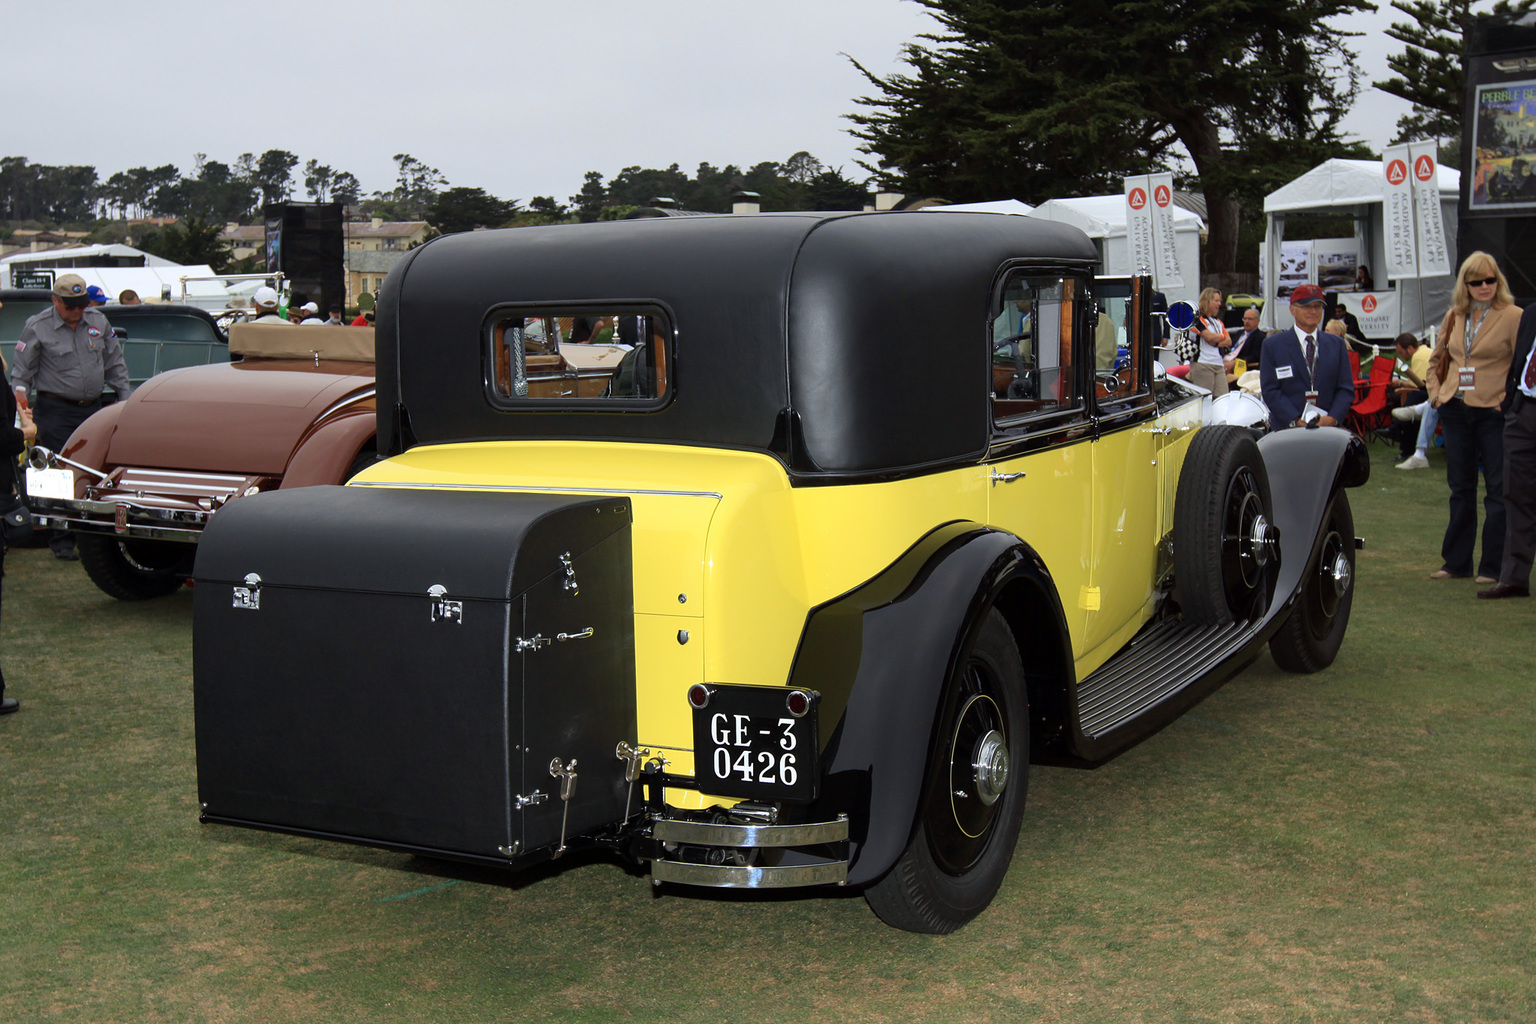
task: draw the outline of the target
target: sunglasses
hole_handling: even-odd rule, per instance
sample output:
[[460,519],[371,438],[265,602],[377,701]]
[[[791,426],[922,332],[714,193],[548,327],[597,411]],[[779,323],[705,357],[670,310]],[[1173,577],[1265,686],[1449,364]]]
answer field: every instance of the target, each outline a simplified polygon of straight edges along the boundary
[[1467,287],[1478,287],[1496,285],[1499,279],[1495,276],[1477,280],[1466,280]]
[[79,296],[77,297],[61,298],[61,302],[68,308],[73,309],[81,309],[86,308],[89,304],[90,300],[88,296]]

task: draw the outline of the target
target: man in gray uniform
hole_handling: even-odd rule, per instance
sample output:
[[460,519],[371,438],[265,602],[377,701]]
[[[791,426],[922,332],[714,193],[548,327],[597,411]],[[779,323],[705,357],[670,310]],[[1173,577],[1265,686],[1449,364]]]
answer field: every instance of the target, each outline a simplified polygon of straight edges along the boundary
[[[11,376],[19,407],[26,407],[29,388],[35,391],[34,415],[39,445],[61,452],[74,430],[102,406],[103,385],[111,385],[121,402],[130,392],[129,378],[121,348],[105,315],[90,307],[86,282],[76,274],[59,275],[53,288],[52,307],[27,319],[17,342]],[[58,559],[77,560],[73,533],[54,531],[49,544]]]

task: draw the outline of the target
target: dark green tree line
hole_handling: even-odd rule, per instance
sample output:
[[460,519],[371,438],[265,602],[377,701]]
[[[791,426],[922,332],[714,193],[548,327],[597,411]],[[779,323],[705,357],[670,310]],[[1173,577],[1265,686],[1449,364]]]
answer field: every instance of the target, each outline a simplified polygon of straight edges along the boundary
[[885,187],[967,201],[1012,197],[1035,203],[1054,197],[1118,190],[1122,176],[1167,166],[1182,152],[1187,153],[1206,198],[1208,228],[1207,271],[1235,270],[1243,195],[1263,178],[1286,180],[1328,156],[1360,151],[1343,140],[1338,126],[1359,91],[1352,52],[1338,30],[1322,41],[1326,18],[1375,8],[1369,0],[1302,0],[1268,5],[1236,0],[1072,0],[916,0],[936,18],[941,29],[906,45],[904,72],[881,77],[854,62],[877,92],[855,101],[863,109],[850,115],[877,179]]
[[[867,186],[844,176],[841,169],[828,168],[808,152],[800,151],[782,163],[766,161],[745,169],[730,164],[722,168],[703,162],[691,176],[674,164],[664,169],[624,167],[605,185],[601,171],[586,172],[582,188],[568,199],[570,214],[584,221],[597,220],[614,211],[651,205],[658,198],[672,199],[683,209],[701,212],[725,213],[731,211],[734,195],[739,191],[757,192],[763,211],[808,210],[861,210],[867,199]],[[537,216],[548,217],[567,209],[548,197],[535,197],[529,207]]]

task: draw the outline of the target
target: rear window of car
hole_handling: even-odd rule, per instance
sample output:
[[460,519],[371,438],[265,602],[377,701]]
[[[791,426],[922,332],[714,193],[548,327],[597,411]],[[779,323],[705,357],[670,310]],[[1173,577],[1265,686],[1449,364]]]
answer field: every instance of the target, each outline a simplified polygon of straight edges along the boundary
[[48,301],[9,300],[0,309],[0,341],[14,341],[19,339],[27,319],[39,312],[52,307]]
[[135,340],[203,342],[218,341],[219,337],[213,325],[197,316],[185,315],[145,315],[139,316],[108,318],[119,335]]
[[671,386],[671,320],[660,307],[619,305],[600,307],[521,307],[496,310],[487,322],[486,391],[493,405],[508,408],[567,405],[581,408],[606,404],[629,408],[654,407],[666,402]]

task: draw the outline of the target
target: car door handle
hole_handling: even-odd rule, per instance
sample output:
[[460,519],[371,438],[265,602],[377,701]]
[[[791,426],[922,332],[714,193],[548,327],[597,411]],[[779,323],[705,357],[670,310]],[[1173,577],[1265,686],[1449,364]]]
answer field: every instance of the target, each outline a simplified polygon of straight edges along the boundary
[[1010,483],[1026,477],[1026,472],[1004,473],[1000,473],[994,469],[991,472],[990,477],[993,487],[1000,483]]

